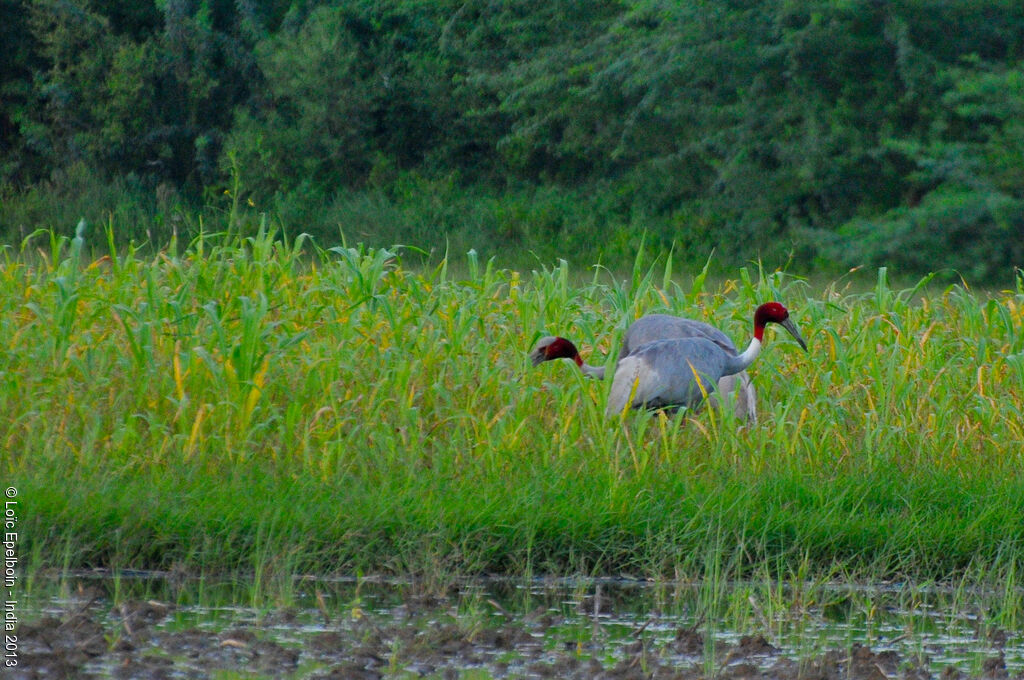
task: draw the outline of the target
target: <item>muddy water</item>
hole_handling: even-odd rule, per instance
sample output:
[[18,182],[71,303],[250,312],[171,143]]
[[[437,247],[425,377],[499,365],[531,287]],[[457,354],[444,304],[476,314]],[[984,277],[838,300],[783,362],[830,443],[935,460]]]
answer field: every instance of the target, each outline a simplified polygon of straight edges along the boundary
[[712,588],[698,584],[660,584],[612,579],[566,579],[523,582],[480,580],[441,587],[409,582],[374,580],[297,580],[276,592],[276,601],[264,597],[249,583],[218,583],[148,574],[120,576],[81,574],[35,585],[20,605],[16,668],[1,669],[0,678],[223,678],[752,678],[838,680],[883,680],[890,678],[1024,677],[1024,637],[1004,594],[969,593],[895,585],[882,587],[743,584]]

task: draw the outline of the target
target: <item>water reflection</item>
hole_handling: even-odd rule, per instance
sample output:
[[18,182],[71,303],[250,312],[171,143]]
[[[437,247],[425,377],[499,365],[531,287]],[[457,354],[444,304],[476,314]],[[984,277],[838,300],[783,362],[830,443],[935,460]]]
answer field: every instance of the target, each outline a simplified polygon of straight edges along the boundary
[[[156,669],[170,667],[196,673],[217,669],[259,677],[344,677],[347,672],[413,677],[475,668],[471,677],[591,677],[600,672],[623,677],[640,662],[646,669],[687,670],[700,675],[756,674],[797,678],[813,667],[820,677],[857,677],[858,653],[865,673],[876,667],[883,676],[906,672],[935,676],[949,667],[972,676],[1016,674],[1024,670],[1024,641],[1018,629],[1019,599],[1016,593],[897,584],[658,583],[610,578],[572,578],[521,580],[483,578],[442,584],[383,578],[296,578],[261,586],[244,579],[222,580],[145,572],[82,572],[51,579],[37,579],[23,599],[22,634],[25,663],[81,663],[80,668],[101,674],[134,667],[129,677],[159,677]],[[68,649],[66,658],[52,659],[54,648]],[[66,631],[68,640],[55,639],[53,631]]]

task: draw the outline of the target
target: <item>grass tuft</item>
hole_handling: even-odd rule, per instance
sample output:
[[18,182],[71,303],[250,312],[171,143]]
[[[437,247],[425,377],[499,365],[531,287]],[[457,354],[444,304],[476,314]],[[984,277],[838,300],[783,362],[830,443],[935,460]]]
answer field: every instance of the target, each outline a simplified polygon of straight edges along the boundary
[[[962,579],[974,574],[1016,583],[1024,537],[1022,288],[984,296],[961,285],[892,289],[884,269],[867,293],[831,285],[818,292],[798,277],[753,267],[715,285],[705,269],[683,284],[671,263],[648,265],[641,255],[625,282],[599,269],[583,284],[565,262],[526,273],[502,269],[471,254],[466,260],[406,268],[403,248],[318,247],[303,235],[291,242],[261,228],[254,235],[210,234],[146,257],[132,249],[92,259],[52,232],[33,235],[0,266],[0,474],[20,491],[23,548],[39,566],[245,571],[270,584],[283,574],[396,572],[435,579],[474,573],[621,573],[642,577],[735,579],[763,575],[790,581],[836,577]],[[755,305],[770,298],[785,302],[809,342],[808,355],[775,332],[752,371],[760,396],[760,424],[743,428],[728,410],[673,418],[641,412],[608,422],[603,416],[607,384],[585,379],[568,364],[530,366],[525,353],[539,335],[557,333],[573,338],[596,362],[615,355],[625,325],[644,313],[662,311],[714,322],[744,345]]]

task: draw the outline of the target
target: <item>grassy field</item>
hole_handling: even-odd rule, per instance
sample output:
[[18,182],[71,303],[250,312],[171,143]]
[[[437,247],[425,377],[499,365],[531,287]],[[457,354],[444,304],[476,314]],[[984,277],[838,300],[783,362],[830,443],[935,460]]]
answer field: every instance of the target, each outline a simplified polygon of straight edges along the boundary
[[[625,574],[641,577],[994,579],[1013,587],[1024,551],[1024,282],[1013,291],[979,295],[959,285],[893,290],[881,271],[874,289],[854,294],[840,283],[817,287],[785,273],[744,270],[713,287],[703,276],[673,272],[670,260],[638,265],[623,281],[605,272],[571,272],[564,266],[532,272],[507,271],[462,255],[424,265],[412,250],[320,249],[308,241],[208,236],[154,255],[100,248],[86,258],[73,241],[43,234],[3,255],[0,279],[0,484],[17,487],[23,567],[135,567],[252,574],[257,581],[295,573],[398,573],[432,579],[483,572]],[[752,309],[770,298],[787,304],[810,346],[806,355],[785,334],[769,329],[765,351],[751,370],[761,398],[760,424],[741,428],[730,413],[706,411],[691,417],[638,413],[610,423],[602,415],[608,384],[585,379],[566,361],[531,367],[526,354],[538,336],[556,332],[576,340],[594,364],[615,353],[625,324],[646,312],[668,311],[713,321],[744,346],[750,335]]]

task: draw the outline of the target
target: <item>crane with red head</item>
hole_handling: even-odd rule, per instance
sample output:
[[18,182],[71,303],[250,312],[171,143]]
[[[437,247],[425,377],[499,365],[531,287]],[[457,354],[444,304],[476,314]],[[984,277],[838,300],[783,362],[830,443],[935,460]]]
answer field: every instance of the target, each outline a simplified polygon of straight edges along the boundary
[[[680,317],[658,314],[645,316],[635,322],[627,330],[617,363],[607,409],[609,415],[623,411],[627,406],[657,408],[695,408],[708,396],[714,403],[720,394],[727,399],[735,391],[737,416],[756,422],[756,396],[746,369],[760,353],[765,329],[770,322],[782,325],[806,351],[806,344],[784,306],[776,302],[767,302],[756,309],[754,316],[754,336],[746,350],[740,355],[730,339],[720,330],[708,324]],[[605,378],[605,368],[584,363],[574,343],[562,337],[548,336],[538,341],[530,356],[534,365],[558,358],[572,359],[586,375],[599,379]]]

